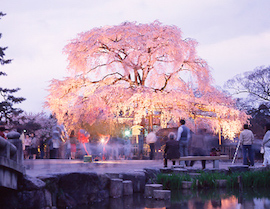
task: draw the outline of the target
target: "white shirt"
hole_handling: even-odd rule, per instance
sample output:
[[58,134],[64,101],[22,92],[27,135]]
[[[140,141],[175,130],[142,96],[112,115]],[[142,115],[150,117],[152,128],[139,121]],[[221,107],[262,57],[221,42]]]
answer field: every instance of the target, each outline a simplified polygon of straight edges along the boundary
[[147,135],[146,140],[146,142],[147,144],[151,143],[155,143],[157,141],[156,136],[157,135],[153,132],[151,132]]

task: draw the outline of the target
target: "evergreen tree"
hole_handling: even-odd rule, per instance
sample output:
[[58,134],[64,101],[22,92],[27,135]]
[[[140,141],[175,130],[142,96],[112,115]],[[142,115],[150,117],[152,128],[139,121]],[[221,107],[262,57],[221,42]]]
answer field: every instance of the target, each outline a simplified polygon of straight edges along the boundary
[[[17,88],[13,89],[4,88],[0,86],[0,122],[3,123],[8,124],[12,123],[12,118],[14,115],[18,115],[23,112],[20,108],[16,108],[12,105],[20,103],[26,99],[22,97],[16,97],[12,95],[21,89]],[[3,65],[11,63],[11,59],[5,59],[5,49],[6,51],[7,47],[1,47],[0,45],[0,64]],[[7,76],[7,74],[0,69],[0,76]],[[0,12],[0,18],[5,15],[4,13]],[[0,32],[0,39],[2,35]]]

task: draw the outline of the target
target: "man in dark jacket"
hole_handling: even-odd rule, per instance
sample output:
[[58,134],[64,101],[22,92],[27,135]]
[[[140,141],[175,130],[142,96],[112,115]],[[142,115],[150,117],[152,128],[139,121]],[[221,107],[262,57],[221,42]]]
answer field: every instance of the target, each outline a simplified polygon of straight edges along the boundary
[[[180,157],[179,144],[179,142],[175,140],[176,136],[172,131],[168,136],[169,140],[166,143],[165,149],[164,152],[164,167],[167,167],[167,159],[176,159]],[[175,165],[175,161],[173,161],[173,165]]]

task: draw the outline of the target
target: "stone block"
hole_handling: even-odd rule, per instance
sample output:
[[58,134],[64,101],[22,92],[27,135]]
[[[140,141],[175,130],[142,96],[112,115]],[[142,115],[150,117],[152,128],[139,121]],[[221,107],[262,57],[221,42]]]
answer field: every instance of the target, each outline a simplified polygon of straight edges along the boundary
[[7,138],[10,139],[19,139],[20,138],[20,134],[17,132],[15,131],[11,131],[7,133]]
[[52,198],[51,193],[47,190],[45,189],[44,193],[45,201],[45,205],[48,207],[52,207]]
[[132,195],[133,193],[133,184],[131,180],[126,180],[124,181],[123,182],[123,195]]
[[213,163],[213,168],[215,168],[219,169],[219,160],[214,160]]
[[221,188],[225,188],[227,184],[227,180],[223,179],[219,179],[221,180],[216,180],[216,182],[217,186]]
[[153,191],[156,190],[161,190],[163,189],[163,185],[161,184],[146,184],[145,187],[145,191],[144,196],[147,198],[153,198],[154,194],[153,196]]
[[174,174],[185,174],[189,171],[187,169],[181,168],[177,168],[172,170]]
[[171,199],[171,191],[169,190],[154,190],[153,193],[153,197],[154,199],[163,200]]
[[174,169],[180,168],[184,168],[184,165],[172,165],[171,168]]
[[37,178],[36,178],[29,176],[25,175],[27,176],[24,176],[21,182],[22,188],[25,190],[39,190],[45,187],[46,185],[47,184],[43,181]]
[[230,172],[245,172],[249,170],[249,166],[247,165],[237,165],[233,166],[230,166],[228,167]]
[[182,189],[191,189],[192,183],[191,181],[182,181]]
[[189,175],[191,178],[195,178],[202,175],[200,174],[202,173],[189,173]]
[[118,176],[124,180],[131,180],[133,184],[133,192],[136,193],[144,192],[145,188],[145,183],[146,179],[145,174],[144,172],[131,172],[127,173],[122,173]]
[[108,178],[114,179],[121,178],[119,174],[120,173],[105,173],[110,177]]
[[114,198],[118,198],[123,196],[123,180],[121,179],[111,179],[110,184],[110,197]]
[[172,170],[173,169],[169,168],[165,167],[167,168],[162,168],[160,169],[161,173],[172,173]]

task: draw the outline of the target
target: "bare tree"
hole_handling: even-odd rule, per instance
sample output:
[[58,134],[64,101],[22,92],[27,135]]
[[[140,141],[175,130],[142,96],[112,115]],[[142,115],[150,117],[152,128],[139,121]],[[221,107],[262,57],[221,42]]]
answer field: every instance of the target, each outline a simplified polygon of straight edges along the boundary
[[229,88],[229,89],[233,90],[233,94],[240,94],[245,93],[249,94],[249,96],[258,100],[266,102],[270,102],[270,66],[267,67],[261,66],[250,72],[246,72],[243,74],[236,75],[235,77],[227,81],[225,85],[225,88]]

